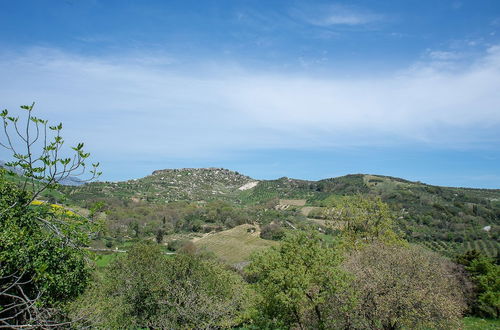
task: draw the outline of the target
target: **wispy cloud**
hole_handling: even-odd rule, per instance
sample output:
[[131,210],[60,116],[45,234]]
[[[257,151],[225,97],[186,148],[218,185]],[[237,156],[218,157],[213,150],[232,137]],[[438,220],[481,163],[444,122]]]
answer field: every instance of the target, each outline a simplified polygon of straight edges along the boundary
[[43,117],[64,122],[68,130],[68,141],[84,140],[102,158],[131,157],[176,157],[199,158],[242,149],[304,148],[366,145],[382,146],[399,143],[449,146],[454,147],[475,146],[498,146],[500,122],[500,46],[494,46],[469,66],[449,71],[425,63],[380,77],[366,77],[353,79],[285,74],[259,73],[258,69],[228,68],[222,63],[205,67],[199,63],[195,69],[175,70],[161,59],[142,61],[126,58],[110,60],[79,56],[42,49],[22,55],[4,55],[0,62],[0,98],[2,107],[12,108],[36,100]]
[[457,52],[446,51],[436,50],[428,50],[427,53],[428,57],[433,60],[447,61],[460,59],[463,55]]
[[382,21],[384,17],[381,15],[360,7],[337,4],[333,4],[329,5],[316,5],[297,7],[292,10],[292,15],[309,23],[309,24],[326,27],[343,25],[352,26],[365,25]]

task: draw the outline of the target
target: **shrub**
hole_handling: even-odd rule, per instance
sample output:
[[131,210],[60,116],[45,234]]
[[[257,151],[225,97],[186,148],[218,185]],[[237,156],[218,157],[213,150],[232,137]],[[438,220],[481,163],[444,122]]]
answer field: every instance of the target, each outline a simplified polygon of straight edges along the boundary
[[102,328],[158,328],[162,329],[185,328],[218,328],[238,325],[246,319],[246,311],[249,304],[248,289],[240,277],[213,260],[204,260],[196,256],[184,254],[166,257],[158,245],[148,244],[138,244],[131,249],[128,254],[119,258],[109,265],[102,277],[73,305],[72,315],[75,320],[84,319],[81,325]]
[[260,235],[261,238],[271,240],[278,240],[282,239],[285,235],[285,230],[280,226],[276,224],[270,224],[262,227]]
[[347,314],[346,321],[348,326],[361,329],[440,328],[459,328],[461,316],[465,308],[464,297],[457,279],[452,273],[453,265],[445,259],[434,253],[419,247],[411,246],[407,247],[398,245],[388,246],[380,244],[374,244],[352,254],[344,265],[346,270],[352,273],[355,277],[353,284],[358,301],[357,307]]

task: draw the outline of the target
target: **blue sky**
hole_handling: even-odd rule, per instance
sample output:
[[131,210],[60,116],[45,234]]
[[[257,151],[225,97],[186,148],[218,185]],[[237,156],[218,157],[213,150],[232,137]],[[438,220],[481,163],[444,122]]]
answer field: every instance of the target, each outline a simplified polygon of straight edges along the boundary
[[[14,109],[19,105],[36,101],[39,116],[64,123],[66,142],[84,141],[95,159],[101,162],[105,180],[120,180],[145,176],[155,169],[178,167],[226,167],[262,180],[282,176],[316,179],[355,173],[384,174],[441,185],[500,188],[500,2],[496,0],[460,1],[248,1],[188,1],[138,1],[84,0],[48,1],[0,0],[0,108]],[[0,150],[0,159],[8,155]]]

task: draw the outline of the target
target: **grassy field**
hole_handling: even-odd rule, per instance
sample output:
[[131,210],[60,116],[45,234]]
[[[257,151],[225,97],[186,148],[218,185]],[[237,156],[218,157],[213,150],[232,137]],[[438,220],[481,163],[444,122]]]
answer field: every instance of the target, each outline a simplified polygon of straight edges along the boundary
[[98,268],[103,268],[107,266],[112,261],[117,258],[120,253],[112,253],[108,254],[100,254],[96,256],[95,262]]
[[463,329],[466,330],[493,330],[500,329],[500,319],[485,319],[474,317],[465,317],[463,320]]
[[[233,264],[249,260],[250,255],[254,252],[262,250],[269,247],[277,245],[278,243],[274,241],[265,240],[260,238],[258,228],[252,225],[244,224],[228,230],[208,235],[196,241],[195,244],[198,248],[207,250],[212,252],[226,263]],[[254,233],[246,231],[252,228],[256,228],[258,231],[252,232]]]

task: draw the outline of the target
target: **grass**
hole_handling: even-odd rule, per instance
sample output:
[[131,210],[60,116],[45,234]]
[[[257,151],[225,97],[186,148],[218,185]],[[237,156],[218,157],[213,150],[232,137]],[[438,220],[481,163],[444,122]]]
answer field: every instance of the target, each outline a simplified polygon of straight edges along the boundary
[[274,241],[265,240],[260,238],[258,230],[252,233],[247,231],[248,229],[257,227],[248,224],[244,224],[228,230],[208,235],[196,241],[195,244],[198,248],[207,250],[214,253],[218,257],[226,263],[233,264],[249,260],[250,256],[253,252],[262,250],[272,246],[276,246],[278,243]]
[[474,317],[465,317],[463,320],[463,329],[466,330],[487,330],[500,329],[500,319],[485,319]]
[[95,262],[98,268],[104,268],[107,266],[114,260],[118,257],[119,253],[110,253],[108,254],[100,254],[96,255],[96,257]]

